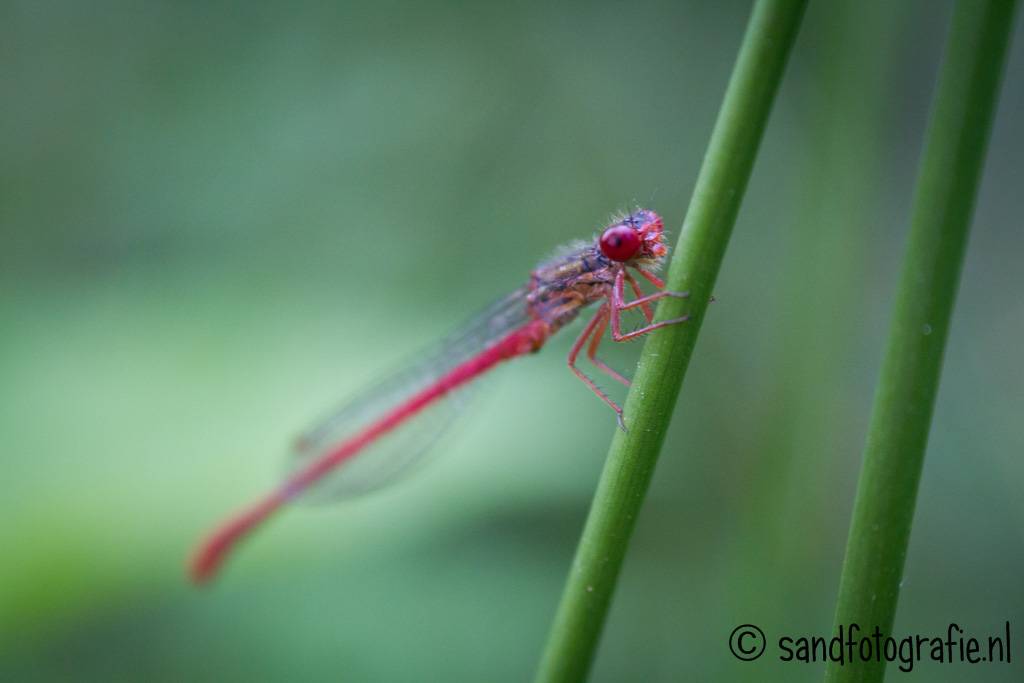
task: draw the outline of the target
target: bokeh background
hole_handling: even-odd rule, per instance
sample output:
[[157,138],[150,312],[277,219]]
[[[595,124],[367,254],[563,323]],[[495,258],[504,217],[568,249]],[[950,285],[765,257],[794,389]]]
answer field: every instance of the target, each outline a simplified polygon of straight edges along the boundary
[[[199,591],[184,580],[184,559],[208,525],[276,482],[289,439],[309,421],[525,279],[533,264],[562,242],[591,235],[615,209],[650,205],[679,229],[749,11],[749,2],[647,3],[342,3],[8,2],[0,14],[0,321],[0,679],[15,681],[433,680],[520,681],[532,676],[615,424],[610,414],[563,366],[573,331],[493,374],[428,469],[377,494],[331,506],[290,510],[246,544],[217,583]],[[907,227],[913,177],[950,11],[950,2],[812,2],[782,88],[623,575],[593,671],[593,680],[819,681],[822,664],[733,661],[725,640],[738,623],[758,623],[769,636],[828,634],[863,440]],[[1020,158],[1024,157],[1024,40],[1018,19],[954,321],[912,538],[895,633],[943,634],[952,620],[979,637],[1000,632],[1006,619],[1024,643],[1024,382]],[[1021,681],[1023,663],[918,665],[907,681]],[[609,360],[631,368],[640,345],[623,345]]]

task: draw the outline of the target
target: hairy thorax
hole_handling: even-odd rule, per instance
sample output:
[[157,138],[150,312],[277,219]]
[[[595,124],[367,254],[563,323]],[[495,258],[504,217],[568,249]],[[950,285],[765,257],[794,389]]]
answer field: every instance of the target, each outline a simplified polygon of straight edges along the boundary
[[556,256],[540,266],[532,273],[528,302],[532,315],[548,324],[551,334],[569,323],[588,305],[608,297],[614,282],[617,269],[621,267],[608,259],[592,246],[588,244]]

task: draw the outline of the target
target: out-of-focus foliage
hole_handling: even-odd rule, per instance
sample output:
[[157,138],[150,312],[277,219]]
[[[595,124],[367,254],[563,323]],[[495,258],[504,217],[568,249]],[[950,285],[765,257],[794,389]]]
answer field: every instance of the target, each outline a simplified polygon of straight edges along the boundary
[[[563,366],[570,336],[495,373],[431,467],[388,491],[331,507],[290,511],[247,544],[216,585],[198,592],[183,581],[183,559],[206,526],[276,481],[287,440],[309,420],[525,278],[534,263],[563,241],[588,236],[612,211],[640,202],[679,226],[746,19],[748,3],[435,4],[29,3],[9,3],[0,22],[0,321],[0,548],[0,678],[7,680],[523,680],[533,672],[615,421]],[[770,637],[828,633],[870,401],[906,232],[912,182],[949,11],[947,2],[855,3],[811,3],[743,208],[594,668],[594,680],[818,680],[822,666],[732,660],[725,639],[740,622],[758,623]],[[1024,614],[1023,422],[1024,382],[1020,160],[1024,154],[1024,41],[1017,39],[1010,57],[950,341],[895,632],[942,634],[951,620],[984,637]],[[1019,680],[1016,664],[916,666],[917,680]],[[624,344],[609,360],[629,368],[638,347]]]

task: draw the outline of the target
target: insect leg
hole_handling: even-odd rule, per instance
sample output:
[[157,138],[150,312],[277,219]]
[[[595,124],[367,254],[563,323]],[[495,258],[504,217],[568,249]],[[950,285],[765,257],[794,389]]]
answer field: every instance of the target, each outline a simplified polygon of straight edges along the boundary
[[[665,321],[649,324],[634,331],[625,334],[621,332],[621,311],[635,307],[647,302],[669,296],[681,298],[687,297],[689,293],[664,291],[627,303],[624,300],[623,292],[625,276],[621,270],[616,277],[610,297],[612,337],[615,342],[626,341],[643,335],[666,326],[684,322],[689,319],[688,315]],[[639,271],[642,275],[645,271]]]
[[665,285],[664,281],[659,278],[653,274],[640,268],[636,268],[637,272],[659,290],[664,289]]
[[609,397],[586,375],[576,367],[576,361],[579,353],[586,343],[588,338],[596,328],[607,322],[608,310],[607,304],[602,304],[595,315],[587,324],[572,346],[568,358],[568,365],[570,369],[590,390],[615,411],[619,427],[625,430],[622,415],[622,408]]
[[604,314],[595,329],[591,335],[587,353],[588,358],[593,365],[627,387],[630,387],[631,382],[596,356],[596,352],[604,338],[604,334],[608,324],[607,304],[602,304],[602,309],[604,309]]
[[[639,299],[643,298],[643,293],[639,285],[634,277],[627,271],[625,271],[625,279],[630,285],[636,298]],[[653,322],[653,312],[648,302],[644,302],[641,306],[643,313],[648,324]]]

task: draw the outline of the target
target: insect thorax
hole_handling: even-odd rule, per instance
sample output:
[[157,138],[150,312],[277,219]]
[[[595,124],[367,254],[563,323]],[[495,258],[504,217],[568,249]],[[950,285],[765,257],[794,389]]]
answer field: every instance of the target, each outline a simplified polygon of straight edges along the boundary
[[573,320],[583,308],[609,296],[619,265],[612,262],[590,244],[559,256],[543,264],[532,274],[529,301],[530,308],[535,315],[549,324],[552,333]]

